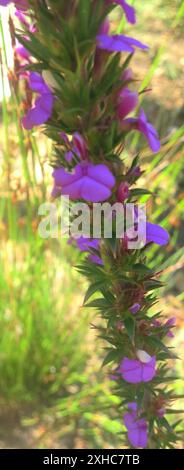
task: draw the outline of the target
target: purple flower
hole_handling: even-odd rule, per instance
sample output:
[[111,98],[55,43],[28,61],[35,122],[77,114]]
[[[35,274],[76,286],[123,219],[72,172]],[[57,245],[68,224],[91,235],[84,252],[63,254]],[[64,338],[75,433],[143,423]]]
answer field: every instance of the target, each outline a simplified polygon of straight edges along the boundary
[[45,123],[50,117],[52,113],[54,98],[49,88],[46,84],[41,76],[37,73],[31,71],[29,79],[29,85],[32,91],[39,93],[40,95],[36,100],[34,105],[23,118],[22,122],[25,129],[30,130],[36,125],[40,125]]
[[[90,248],[92,248],[96,250],[99,250],[99,246],[100,240],[98,239],[92,239],[83,237],[79,237],[81,238],[76,239],[76,242],[78,247],[82,252],[86,252],[90,251]],[[103,262],[99,255],[94,254],[90,254],[88,258],[91,261],[97,264],[102,265],[103,265]]]
[[109,4],[110,3],[115,3],[121,6],[123,9],[127,19],[127,21],[135,25],[136,21],[135,9],[131,6],[124,0],[107,0]]
[[[171,328],[175,326],[176,321],[176,317],[172,317],[166,321],[165,326],[167,327],[171,327]],[[174,336],[174,332],[173,334],[172,330],[170,330],[167,332],[167,336],[170,338],[173,338]]]
[[138,103],[138,94],[137,92],[133,92],[131,91],[126,87],[127,88],[123,88],[121,92],[119,93],[117,103],[117,115],[119,120],[120,120],[124,119],[127,115],[135,109]]
[[68,138],[67,134],[64,132],[62,132],[59,134],[64,143],[67,148],[67,152],[65,154],[65,158],[70,164],[73,159],[75,155],[79,158],[83,160],[87,160],[88,158],[88,152],[86,143],[83,137],[80,133],[76,132],[73,135],[71,142]]
[[158,152],[160,149],[160,143],[157,131],[155,129],[152,124],[149,123],[143,109],[141,109],[138,118],[129,118],[122,121],[122,128],[126,130],[130,130],[134,129],[142,133],[145,137],[150,147],[153,152]]
[[77,132],[75,132],[73,136],[73,138],[74,152],[76,149],[76,152],[79,156],[80,154],[81,159],[86,160],[88,159],[88,152],[85,140],[84,139],[81,134],[80,134]]
[[77,238],[76,241],[77,245],[81,252],[89,251],[90,248],[93,248],[97,250],[99,248],[99,244],[100,240],[98,239],[93,239],[81,236],[82,237]]
[[140,177],[141,175],[141,168],[138,166],[133,167],[130,171],[129,174],[135,177],[136,178]]
[[18,56],[27,61],[29,61],[31,53],[30,55],[30,52],[22,45],[17,45],[15,48],[15,50]]
[[160,245],[164,245],[168,244],[169,240],[169,235],[167,231],[162,227],[156,224],[155,224],[148,222],[146,224],[146,242],[148,243],[152,242],[157,244]]
[[175,326],[176,321],[176,317],[172,317],[166,321],[165,326],[167,326],[171,327]]
[[134,47],[138,47],[144,50],[149,48],[148,47],[139,41],[133,38],[122,35],[114,35],[110,36],[107,34],[98,34],[97,37],[97,45],[100,49],[109,51],[110,52],[125,52],[134,53]]
[[134,384],[142,382],[148,382],[152,380],[156,373],[155,367],[156,365],[156,357],[154,356],[152,357],[146,354],[146,360],[149,362],[145,362],[135,359],[130,359],[126,357],[123,359],[118,370],[123,379],[129,383],[134,383]]
[[[164,228],[157,224],[155,224],[148,222],[145,223],[141,216],[141,214],[139,211],[139,216],[138,218],[138,213],[136,208],[134,209],[135,221],[135,225],[137,226],[136,231],[137,229],[137,235],[139,235],[139,243],[143,242],[145,244],[152,243],[150,242],[155,243],[162,246],[167,244],[169,241],[169,234]],[[135,227],[131,226],[127,229],[126,234],[127,241],[128,240],[132,240],[135,236],[134,232],[135,228]]]
[[[28,22],[27,17],[24,12],[20,10],[16,10],[15,14],[21,24],[23,24],[27,28],[29,32],[34,33],[36,32],[36,27]],[[23,59],[27,60],[25,61],[30,61],[31,53],[22,45],[18,43],[18,44],[15,48],[16,53]],[[30,40],[29,36],[24,35],[22,36],[25,41],[30,41]]]
[[36,72],[31,72],[30,75],[29,81],[29,85],[32,91],[36,92],[40,94],[45,94],[50,93],[50,89],[40,74]]
[[[167,320],[163,326],[168,328],[168,327],[170,328],[171,326],[171,328],[175,326],[176,321],[176,317],[171,317],[171,318]],[[153,319],[152,324],[154,327],[158,328],[162,327],[162,325],[160,321],[156,319]],[[167,333],[167,335],[169,338],[173,338],[174,336],[173,331],[169,329]]]
[[151,149],[155,152],[158,152],[160,149],[160,143],[157,132],[153,126],[148,122],[145,114],[143,109],[141,109],[139,114],[138,121],[138,130],[142,133],[143,133],[147,140],[149,144]]
[[94,165],[86,161],[83,161],[75,166],[72,173],[67,171],[63,168],[58,168],[54,170],[53,175],[55,181],[54,190],[56,187],[60,189],[60,194],[69,195],[71,199],[75,200],[78,199],[83,199],[92,202],[98,202],[103,201],[109,198],[111,194],[111,190],[115,183],[115,179],[113,175],[107,166],[102,164]]
[[141,307],[139,303],[134,303],[129,309],[129,310],[132,314],[136,314],[140,309]]
[[144,448],[147,446],[148,436],[148,429],[147,424],[145,418],[138,418],[137,413],[137,404],[134,402],[128,404],[128,407],[130,411],[128,412],[124,415],[124,423],[128,431],[128,438],[133,447],[138,448],[136,447],[140,447]]
[[25,25],[27,27],[28,27],[29,30],[30,26],[30,25],[27,20],[26,16],[21,10],[17,9],[15,12],[15,16],[17,17],[20,22],[21,23]]

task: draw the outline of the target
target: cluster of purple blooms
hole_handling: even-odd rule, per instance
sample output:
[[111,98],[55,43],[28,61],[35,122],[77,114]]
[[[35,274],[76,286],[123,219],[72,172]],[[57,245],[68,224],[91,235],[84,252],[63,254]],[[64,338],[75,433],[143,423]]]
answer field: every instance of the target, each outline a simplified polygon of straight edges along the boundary
[[[129,181],[121,181],[117,186],[115,176],[107,165],[103,163],[95,164],[91,162],[88,144],[79,132],[75,132],[70,138],[63,130],[59,135],[64,150],[64,156],[66,163],[66,167],[55,168],[53,172],[54,184],[51,196],[67,195],[73,200],[81,200],[93,203],[109,200],[114,193],[116,200],[123,203],[129,198],[130,192]],[[139,98],[137,91],[132,91],[130,87],[133,81],[131,69],[126,69],[122,76],[122,87],[116,98],[114,113],[121,130],[126,134],[133,130],[140,132],[145,138],[153,152],[159,152],[160,144],[157,132],[147,119],[144,110],[141,108],[137,117],[128,116],[137,109]],[[55,99],[54,93],[39,73],[28,71],[26,76],[30,90],[38,96],[33,105],[22,119],[22,123],[25,129],[30,130],[34,127],[46,123],[52,116]],[[150,356],[145,350],[137,350],[133,357],[124,357],[112,378],[116,379],[120,378],[131,384],[138,384],[142,382],[150,382],[156,375],[156,356]],[[133,53],[136,47],[146,51],[148,47],[136,39],[120,34],[112,36],[109,32],[109,23],[107,18],[96,38],[96,51],[105,51],[109,53],[120,52]],[[138,406],[136,402],[128,403],[128,411],[124,416],[124,424],[127,429],[129,440],[134,447],[146,447],[148,439],[148,426],[142,410]],[[100,253],[100,240],[81,237],[74,241],[82,252],[87,252],[90,261],[99,265],[104,265]],[[160,226],[147,222],[146,227],[146,242],[161,245],[167,244],[169,239],[167,232]],[[0,0],[0,5],[5,6],[13,2],[17,9],[16,14],[20,22],[24,24],[33,34],[36,30],[27,21],[25,14],[29,6],[29,2],[25,0],[16,1]],[[109,4],[116,4],[122,7],[126,17],[130,23],[135,24],[136,20],[135,9],[124,0],[103,0]],[[17,46],[16,51],[21,58],[27,61],[31,61],[30,54],[24,46]],[[175,318],[172,318],[165,323],[166,333],[169,337],[173,336],[171,329],[175,323]],[[139,314],[141,307],[141,302],[134,302],[128,310],[134,315]],[[162,325],[158,320],[154,320],[151,327],[160,329]],[[93,249],[99,252],[99,256],[93,253]],[[138,177],[141,172],[138,167]],[[24,36],[27,41],[30,38]],[[161,416],[164,412],[160,411]]]
[[30,72],[28,81],[30,89],[34,92],[38,94],[38,97],[35,102],[33,106],[23,118],[22,122],[25,129],[30,130],[36,125],[39,125],[47,122],[52,112],[54,101],[54,97],[50,89],[47,85],[43,79],[41,75],[35,72]]

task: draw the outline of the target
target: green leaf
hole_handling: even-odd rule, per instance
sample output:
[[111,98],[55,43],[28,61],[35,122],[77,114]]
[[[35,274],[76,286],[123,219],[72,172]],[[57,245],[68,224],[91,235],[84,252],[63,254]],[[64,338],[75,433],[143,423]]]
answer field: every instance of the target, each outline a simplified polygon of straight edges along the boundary
[[152,274],[153,272],[153,270],[152,270],[143,264],[139,263],[134,264],[132,266],[132,270],[145,274]]
[[118,350],[110,350],[104,359],[103,364],[102,362],[102,367],[103,367],[111,362],[112,362],[116,361],[118,356],[117,351]]
[[135,196],[147,195],[151,195],[152,193],[151,191],[144,189],[141,188],[138,188],[130,190],[130,194],[132,197]]
[[133,340],[135,333],[135,319],[134,321],[133,317],[128,316],[130,317],[125,318],[124,323],[124,325],[127,331],[128,335],[131,340]]
[[100,287],[103,287],[104,283],[103,281],[101,282],[98,281],[94,283],[89,286],[84,298],[84,305],[94,293],[100,290]]

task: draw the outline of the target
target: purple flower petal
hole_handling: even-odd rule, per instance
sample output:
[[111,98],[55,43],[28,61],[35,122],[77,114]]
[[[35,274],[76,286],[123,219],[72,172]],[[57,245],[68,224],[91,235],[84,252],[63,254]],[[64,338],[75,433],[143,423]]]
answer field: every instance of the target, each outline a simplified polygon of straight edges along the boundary
[[136,314],[140,309],[141,307],[139,303],[134,303],[129,309],[132,314]]
[[[78,248],[83,252],[87,251],[86,252],[90,251],[90,248],[93,248],[97,250],[99,249],[99,244],[100,240],[98,239],[92,239],[83,237],[76,239],[76,241]],[[90,254],[88,258],[91,261],[99,265],[103,265],[103,262],[100,256],[94,254]]]
[[15,50],[17,54],[18,55],[22,58],[26,60],[29,60],[30,56],[30,52],[22,45],[17,45],[19,46],[16,46]]
[[168,244],[169,240],[169,235],[167,231],[159,225],[148,222],[146,224],[146,239],[147,243],[153,242],[159,245],[164,245]]
[[51,91],[46,83],[40,74],[36,72],[30,72],[29,81],[29,86],[31,90],[40,94],[51,93]]
[[176,317],[174,317],[176,316],[172,317],[166,321],[165,326],[175,326],[176,321]]
[[102,183],[97,182],[94,178],[86,176],[83,179],[81,187],[81,198],[88,201],[95,202],[93,203],[103,201],[109,198],[111,194],[111,191],[107,185]]
[[136,427],[135,421],[136,419],[137,414],[134,410],[131,412],[125,413],[124,418],[124,423],[127,429],[132,430],[130,429],[135,429]]
[[145,137],[150,147],[153,152],[158,152],[160,149],[160,143],[157,131],[155,129],[147,120],[146,116],[143,110],[141,108],[138,118],[128,118],[123,120],[121,124],[123,129],[126,131],[130,131],[130,130],[134,129],[142,133]]
[[102,184],[104,184],[110,188],[112,188],[115,184],[115,178],[107,166],[103,164],[94,165],[90,164],[88,167],[88,173],[89,177],[93,178],[97,181]]
[[132,360],[125,357],[122,362],[119,369],[119,372],[122,376],[124,380],[130,383],[138,383],[142,381],[142,367],[140,361],[136,360]]
[[151,381],[154,377],[156,373],[155,367],[156,365],[156,357],[154,356],[150,359],[152,360],[148,363],[142,364],[142,380],[143,382],[147,382]]
[[132,24],[135,24],[136,22],[136,18],[135,9],[131,6],[124,0],[111,0],[111,3],[116,3],[122,7],[126,16],[128,22]]
[[122,35],[114,35],[110,36],[106,34],[100,34],[98,35],[97,36],[97,44],[98,48],[112,52],[126,52],[133,53],[134,51],[134,46],[143,49],[143,50],[148,48],[148,47],[139,41],[133,38]]
[[155,368],[156,364],[156,359],[154,355],[148,363],[144,363],[138,360],[130,359],[126,357],[125,357],[121,363],[118,371],[122,376],[122,378],[126,381],[130,383],[134,383],[147,382],[151,380],[155,376],[156,372]]
[[82,251],[89,251],[90,248],[93,248],[97,250],[99,247],[99,239],[93,239],[81,236],[82,237],[77,238],[76,241],[78,248]]
[[44,124],[50,117],[52,112],[53,104],[53,97],[51,93],[47,94],[44,94],[35,101],[35,103],[34,107],[29,110],[27,114],[23,117],[22,122],[25,129],[30,130],[35,126],[38,125]]
[[106,166],[102,164],[96,165],[90,163],[84,162],[83,163],[76,165],[72,173],[67,172],[65,169],[61,168],[54,170],[53,175],[55,182],[55,186],[60,186],[62,190],[62,194],[69,195],[71,199],[84,199],[88,201],[94,202],[98,202],[103,201],[109,198],[111,194],[111,190],[115,183],[115,179],[111,172]]
[[128,403],[128,408],[133,411],[137,411],[137,409],[138,407],[136,402],[132,402]]
[[128,404],[128,408],[132,411],[125,413],[124,418],[124,423],[128,431],[128,438],[133,447],[143,447],[143,448],[147,446],[148,435],[147,434],[148,429],[147,424],[145,418],[141,418],[139,419],[137,414],[138,408],[137,404],[134,402]]
[[145,448],[147,445],[148,440],[147,433],[147,426],[146,421],[144,424],[140,425],[138,425],[139,421],[137,421],[137,426],[135,429],[128,431],[128,438],[131,443],[133,447],[137,448],[138,447]]
[[154,127],[148,121],[143,109],[141,109],[139,114],[138,121],[138,125],[137,127],[140,132],[143,133],[147,140],[150,146],[150,147],[153,151],[154,152],[158,152],[160,149],[160,142],[158,136],[158,134]]

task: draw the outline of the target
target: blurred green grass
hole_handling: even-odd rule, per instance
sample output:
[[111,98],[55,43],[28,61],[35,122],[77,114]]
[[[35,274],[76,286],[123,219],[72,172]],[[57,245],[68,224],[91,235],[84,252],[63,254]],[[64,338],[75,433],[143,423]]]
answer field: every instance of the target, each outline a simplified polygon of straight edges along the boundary
[[[25,446],[48,447],[91,447],[95,448],[120,447],[122,440],[121,416],[117,419],[118,400],[114,395],[105,370],[101,370],[101,358],[103,354],[103,345],[96,337],[95,330],[88,328],[97,321],[96,313],[81,308],[86,285],[85,280],[74,270],[80,255],[64,241],[41,240],[37,233],[38,218],[37,213],[38,205],[49,198],[51,180],[49,167],[47,163],[51,144],[36,131],[27,135],[20,126],[20,104],[13,93],[8,101],[5,95],[2,104],[2,126],[0,130],[2,149],[0,154],[2,183],[0,205],[0,288],[1,292],[0,313],[1,340],[0,347],[0,396],[2,429],[0,433],[0,445],[10,446],[11,417],[15,415],[12,425],[22,433],[21,441]],[[149,96],[143,97],[144,104],[164,139],[161,152],[154,158],[137,137],[130,141],[129,159],[141,145],[145,173],[142,182],[155,192],[154,199],[149,203],[150,213],[171,232],[171,241],[166,251],[154,247],[149,256],[151,265],[162,263],[167,269],[163,277],[168,283],[162,293],[162,303],[164,314],[177,316],[178,330],[175,340],[178,350],[183,348],[182,293],[181,270],[183,266],[183,251],[179,234],[184,231],[183,218],[183,191],[182,182],[183,156],[183,125],[179,115],[180,109],[177,103],[176,112],[166,110],[161,88],[151,102]],[[155,36],[158,35],[158,19],[160,31],[166,29],[178,37],[183,23],[183,3],[157,0],[145,7],[138,5],[138,34],[151,36],[150,28],[155,25]],[[165,50],[158,39],[154,55],[149,57],[147,74],[145,80],[139,63],[135,65],[140,76],[140,88],[154,86],[154,78],[161,66],[161,72],[172,86],[177,77],[167,73],[163,67]],[[1,77],[3,85],[6,65],[6,48],[2,41],[1,55],[4,64]],[[175,387],[177,393],[182,394],[182,384],[179,380]],[[183,364],[178,361],[177,372],[181,376],[183,372]],[[180,80],[180,70],[176,69],[176,73]],[[13,445],[17,446],[15,433]]]

